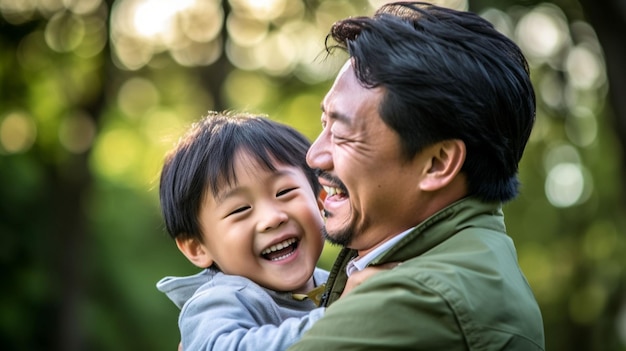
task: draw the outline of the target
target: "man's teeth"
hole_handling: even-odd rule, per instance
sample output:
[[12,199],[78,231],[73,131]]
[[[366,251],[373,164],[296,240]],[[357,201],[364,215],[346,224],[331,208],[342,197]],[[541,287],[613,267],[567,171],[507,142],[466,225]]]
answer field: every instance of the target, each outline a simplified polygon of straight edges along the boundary
[[323,186],[324,189],[327,194],[327,196],[340,195],[344,194],[344,191],[340,189],[335,187]]
[[297,241],[295,238],[291,238],[279,243],[278,243],[262,251],[261,254],[264,255],[283,249],[293,244]]

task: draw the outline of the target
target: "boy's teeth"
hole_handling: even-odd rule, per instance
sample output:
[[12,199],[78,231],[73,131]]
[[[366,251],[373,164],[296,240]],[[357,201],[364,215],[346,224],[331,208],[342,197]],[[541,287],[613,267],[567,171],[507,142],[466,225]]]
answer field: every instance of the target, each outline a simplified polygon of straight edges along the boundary
[[267,248],[260,253],[263,255],[268,254],[272,252],[280,250],[291,245],[296,242],[296,238],[290,238],[280,243],[270,246],[272,247]]

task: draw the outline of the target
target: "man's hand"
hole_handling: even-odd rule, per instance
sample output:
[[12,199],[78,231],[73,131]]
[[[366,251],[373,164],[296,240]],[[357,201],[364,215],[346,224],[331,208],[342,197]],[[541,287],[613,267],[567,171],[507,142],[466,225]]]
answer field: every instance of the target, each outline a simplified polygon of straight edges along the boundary
[[356,287],[360,285],[375,274],[392,269],[396,267],[402,263],[400,262],[391,262],[380,265],[374,266],[369,266],[364,269],[360,271],[355,272],[351,274],[341,295],[340,298],[344,296]]

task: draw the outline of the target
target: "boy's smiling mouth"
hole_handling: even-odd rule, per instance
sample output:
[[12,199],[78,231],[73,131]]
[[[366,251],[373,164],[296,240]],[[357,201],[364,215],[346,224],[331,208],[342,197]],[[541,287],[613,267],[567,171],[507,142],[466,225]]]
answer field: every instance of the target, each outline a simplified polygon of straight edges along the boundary
[[272,245],[261,252],[261,256],[266,259],[272,261],[276,261],[281,260],[288,257],[293,254],[296,250],[298,246],[299,240],[295,238],[289,238],[279,243]]

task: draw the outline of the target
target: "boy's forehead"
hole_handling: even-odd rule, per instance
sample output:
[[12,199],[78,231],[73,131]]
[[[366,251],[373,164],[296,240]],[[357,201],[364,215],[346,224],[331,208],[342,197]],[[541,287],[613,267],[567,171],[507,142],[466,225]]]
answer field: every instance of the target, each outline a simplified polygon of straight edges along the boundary
[[253,151],[242,148],[235,152],[232,162],[229,167],[221,170],[220,174],[215,178],[217,192],[213,195],[217,201],[224,198],[235,192],[240,185],[240,179],[247,178],[255,181],[264,182],[282,176],[296,175],[298,171],[304,173],[299,167],[286,164],[280,161],[268,152],[262,156],[258,150]]

